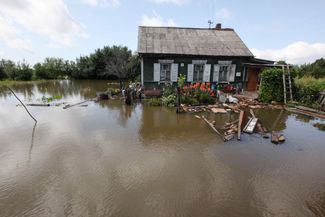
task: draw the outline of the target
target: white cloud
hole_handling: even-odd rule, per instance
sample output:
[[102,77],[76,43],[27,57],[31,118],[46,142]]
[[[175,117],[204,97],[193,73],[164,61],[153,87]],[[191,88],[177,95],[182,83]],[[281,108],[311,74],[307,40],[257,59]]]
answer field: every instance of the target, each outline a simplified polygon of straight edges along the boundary
[[[49,38],[51,42],[69,46],[74,45],[73,41],[77,38],[83,38],[87,36],[82,25],[72,18],[66,5],[63,0],[11,0],[1,1],[0,14],[3,17],[2,22],[6,26],[7,32],[15,36],[16,44],[20,43],[20,47],[24,49],[25,43],[23,36],[18,37],[19,33],[23,30],[38,34]],[[2,38],[2,40],[10,46],[15,46],[14,42]]]
[[282,60],[284,60],[289,63],[294,64],[300,64],[309,63],[315,61],[315,60],[320,58],[325,57],[325,43],[317,43],[311,44],[306,42],[300,41],[299,41],[289,45],[282,49],[276,49],[278,50],[272,49],[260,50],[255,48],[251,49],[253,53],[257,58],[261,58],[273,60],[277,61]]
[[154,16],[142,15],[141,25],[144,26],[177,26],[176,22],[172,19],[166,19],[162,18],[159,14],[157,14],[154,10],[153,15]]
[[111,6],[115,8],[119,7],[120,5],[120,0],[83,0],[83,4],[84,3],[91,6],[96,7],[104,7]]
[[216,15],[217,19],[221,19],[224,20],[230,18],[231,14],[231,12],[226,8],[221,8],[221,9],[216,11]]
[[21,49],[28,51],[31,51],[31,47],[30,42],[23,37],[21,37],[22,35],[21,36],[22,33],[17,30],[10,22],[7,22],[0,14],[0,41],[3,41],[6,45],[10,47],[10,48]]
[[182,5],[186,3],[188,1],[186,0],[152,0],[155,2],[160,4],[163,3],[169,3],[178,5]]

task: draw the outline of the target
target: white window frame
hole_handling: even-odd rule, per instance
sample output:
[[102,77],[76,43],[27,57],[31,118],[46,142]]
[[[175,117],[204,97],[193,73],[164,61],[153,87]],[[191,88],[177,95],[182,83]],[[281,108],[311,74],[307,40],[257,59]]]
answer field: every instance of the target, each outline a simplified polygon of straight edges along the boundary
[[[218,61],[219,69],[219,73],[218,71],[219,75],[218,80],[220,83],[226,83],[230,81],[230,75],[232,67],[232,61]],[[225,70],[226,67],[226,72]]]
[[[193,64],[193,82],[203,82],[203,79],[205,67],[205,63],[195,63],[197,64]],[[196,67],[198,67],[199,66],[203,66],[202,69],[202,71],[199,71],[196,75]],[[201,77],[201,79],[199,78]],[[200,75],[201,73],[201,76]]]
[[[171,71],[172,63],[168,63],[170,62],[166,63],[160,63],[160,82],[170,82],[171,80]],[[169,68],[169,70],[165,70],[164,67],[164,66],[168,66]],[[165,79],[162,79],[162,76],[163,74]],[[169,79],[167,79],[168,76],[166,75],[169,75]]]
[[219,82],[227,82],[229,81],[230,71],[231,69],[231,65],[220,65],[219,74]]

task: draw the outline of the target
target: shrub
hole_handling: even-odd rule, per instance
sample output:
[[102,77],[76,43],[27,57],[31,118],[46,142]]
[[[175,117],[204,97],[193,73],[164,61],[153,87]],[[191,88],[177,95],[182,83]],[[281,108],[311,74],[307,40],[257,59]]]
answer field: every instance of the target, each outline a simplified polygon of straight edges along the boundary
[[189,105],[195,105],[199,104],[198,100],[196,98],[186,95],[182,96],[181,97],[181,103]]
[[282,73],[283,75],[282,69],[278,68],[267,68],[262,71],[261,76],[262,82],[261,80],[261,85],[259,97],[261,101],[268,103],[272,101],[281,102],[283,102],[283,96],[284,98],[283,91],[283,80]]
[[325,89],[325,78],[319,79],[314,78],[314,77],[307,76],[299,79],[295,79],[295,85],[297,86],[298,92],[298,98],[299,102],[309,105],[315,104],[317,101],[319,96],[319,92],[320,92]]
[[163,105],[166,106],[171,107],[175,106],[176,101],[177,97],[174,95],[172,94],[168,96],[163,96],[161,99]]
[[186,82],[186,76],[184,74],[180,74],[178,78],[178,87],[182,89],[184,86]]
[[198,101],[203,104],[211,104],[215,103],[215,99],[212,97],[211,97],[209,92],[203,91],[198,91],[197,96]]
[[170,96],[171,95],[175,94],[175,88],[170,84],[166,84],[164,88],[163,89],[163,96],[166,97]]
[[192,97],[196,98],[197,102],[204,104],[211,104],[215,103],[215,97],[214,99],[215,93],[213,89],[212,91],[211,84],[209,83],[196,83],[192,85],[187,85],[183,87],[181,91],[183,96]]

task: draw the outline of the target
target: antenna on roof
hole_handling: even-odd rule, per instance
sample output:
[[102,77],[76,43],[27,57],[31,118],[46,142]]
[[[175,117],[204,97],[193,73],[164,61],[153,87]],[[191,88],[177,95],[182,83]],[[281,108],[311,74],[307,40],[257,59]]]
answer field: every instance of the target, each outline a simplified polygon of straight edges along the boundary
[[208,20],[209,28],[210,29],[211,29],[211,25],[214,23],[210,20]]

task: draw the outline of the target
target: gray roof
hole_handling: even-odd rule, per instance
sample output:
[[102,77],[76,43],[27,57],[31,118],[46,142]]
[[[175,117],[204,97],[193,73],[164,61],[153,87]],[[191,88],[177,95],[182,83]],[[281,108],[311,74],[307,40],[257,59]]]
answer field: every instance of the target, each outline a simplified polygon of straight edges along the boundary
[[148,27],[140,26],[138,36],[138,54],[170,54],[191,55],[214,56],[238,56],[253,57],[253,55],[233,29],[223,29],[219,30],[215,29],[186,28],[168,27]]

